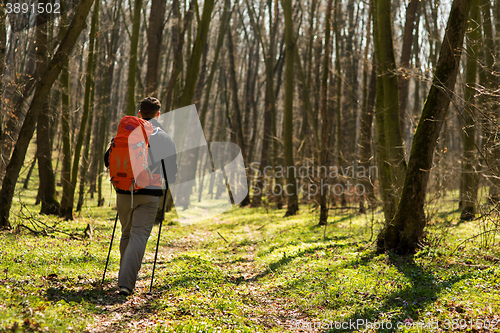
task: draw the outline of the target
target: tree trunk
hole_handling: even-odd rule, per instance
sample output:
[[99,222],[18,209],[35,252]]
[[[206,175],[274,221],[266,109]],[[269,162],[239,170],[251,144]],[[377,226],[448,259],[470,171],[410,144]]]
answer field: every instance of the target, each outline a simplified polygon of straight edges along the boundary
[[[407,136],[408,147],[407,152],[411,151],[413,137],[422,108],[423,101],[421,100],[420,93],[421,89],[424,84],[419,78],[414,78],[414,98],[412,109],[411,118],[411,126]],[[414,64],[415,68],[420,68],[421,64],[419,37],[419,30],[421,13],[423,9],[421,5],[418,9],[418,15],[416,15],[415,29],[414,40],[412,50],[412,55],[414,60]]]
[[35,153],[35,156],[31,164],[26,177],[23,184],[23,189],[28,189],[29,185],[29,182],[35,166],[37,162],[37,157],[38,153]]
[[[56,198],[55,183],[55,179],[52,164],[52,150],[50,136],[50,119],[49,94],[42,103],[41,109],[38,115],[37,128],[37,155],[39,174],[39,190],[41,205],[41,214],[57,214],[59,209],[59,203]],[[37,64],[35,76],[39,81],[47,68],[48,58],[48,29],[50,14],[46,13],[40,13],[37,15],[36,40],[37,49],[36,54]]]
[[[62,70],[60,80],[60,84],[62,104],[61,116],[62,146],[62,170],[61,174],[62,192],[62,196],[59,215],[64,218],[64,210],[67,206],[71,183],[71,145],[70,122],[70,89],[69,66],[69,59],[65,59]],[[63,39],[67,31],[67,12],[64,5],[63,7],[63,12],[61,18],[60,35]]]
[[480,15],[479,0],[474,0],[470,12],[469,29],[467,41],[466,81],[464,98],[465,106],[463,114],[464,123],[463,134],[463,150],[461,198],[461,219],[469,221],[475,218],[477,200],[478,182],[476,157],[476,137],[475,116],[476,100],[475,95],[476,91],[477,67],[480,38],[481,33],[479,24],[480,20]]
[[163,25],[165,17],[166,0],[152,0],[150,13],[148,30],[147,34],[148,46],[147,53],[148,51],[148,58],[146,78],[146,96],[153,96],[157,94],[158,82],[158,72],[160,56],[160,52],[162,47],[163,35]]
[[70,117],[70,97],[69,93],[70,89],[69,70],[69,59],[64,63],[61,75],[60,84],[61,85],[62,101],[61,127],[62,135],[62,171],[61,175],[62,191],[62,197],[59,215],[64,217],[64,213],[63,211],[68,204],[68,200],[71,184],[71,159],[72,155],[71,152]]
[[228,52],[229,58],[229,81],[231,89],[232,102],[234,111],[231,123],[232,123],[232,130],[236,138],[236,142],[239,146],[242,152],[242,156],[246,158],[246,144],[244,136],[243,128],[243,124],[241,112],[240,104],[238,96],[238,84],[236,80],[235,57],[235,51],[231,31],[229,28],[227,31]]
[[67,202],[67,206],[61,208],[63,214],[65,219],[69,220],[73,220],[73,213],[74,198],[78,176],[78,171],[80,163],[81,152],[88,122],[89,122],[89,112],[91,97],[92,78],[94,62],[94,48],[96,33],[99,5],[99,1],[95,1],[89,38],[89,51],[86,72],[86,76],[84,100],[83,113],[81,119],[80,128],[75,146],[74,157],[72,165],[71,180]]
[[371,207],[375,204],[374,187],[374,179],[370,169],[372,157],[372,130],[376,92],[376,70],[374,65],[370,76],[370,80],[367,88],[367,99],[363,101],[364,105],[363,104],[362,114],[360,136],[360,154],[359,165],[364,169],[364,176],[361,182],[364,192],[363,197],[360,202],[360,211],[364,212],[362,204],[363,200],[366,199]]
[[256,117],[251,118],[252,111],[256,114],[254,106],[255,104],[255,91],[257,79],[257,75],[255,75],[256,70],[260,61],[259,56],[259,44],[255,40],[251,42],[250,49],[248,54],[247,71],[245,86],[244,125],[244,137],[246,144],[246,154],[245,161],[251,161],[253,156],[255,132],[256,128]]
[[[257,179],[257,183],[253,185],[254,189],[257,193],[253,197],[252,206],[259,206],[262,200],[262,196],[266,186],[263,182],[265,178],[264,169],[269,164],[274,164],[274,159],[275,150],[274,148],[276,128],[275,122],[276,114],[276,110],[274,80],[275,50],[275,28],[277,24],[277,20],[269,19],[269,29],[270,33],[268,50],[266,53],[266,47],[260,27],[256,21],[254,16],[254,12],[248,0],[245,0],[252,25],[262,48],[264,59],[266,75],[266,89],[265,96],[264,119],[263,142],[261,152],[259,171],[261,176]],[[268,0],[267,5],[270,17],[273,17],[272,0]]]
[[190,105],[193,99],[196,82],[197,82],[200,65],[200,61],[203,51],[203,49],[206,43],[211,20],[211,16],[214,6],[214,0],[208,0],[204,2],[202,17],[197,32],[197,37],[193,46],[192,53],[188,63],[186,74],[186,79],[183,92],[181,98],[181,107]]
[[284,157],[287,174],[286,179],[287,183],[284,188],[284,192],[287,197],[287,211],[284,217],[298,214],[298,205],[297,190],[295,172],[293,138],[293,104],[294,82],[294,36],[292,13],[292,5],[291,1],[283,1],[282,6],[283,6],[285,22],[285,42],[286,46],[285,65],[285,82],[284,99],[283,132]]
[[[179,73],[180,73],[183,61],[183,56],[182,52],[185,38],[184,37],[193,17],[194,11],[193,7],[196,0],[191,0],[189,9],[186,13],[184,17],[183,25],[182,30],[179,36],[175,33],[178,29],[174,26],[172,29],[173,33],[173,47],[177,47],[176,48],[174,56],[174,60],[171,72],[169,84],[166,90],[162,95],[163,107],[166,113],[172,108],[174,97],[174,88],[177,86]],[[173,12],[174,14],[174,21],[178,14],[177,10],[176,5],[178,5],[178,0],[174,0],[173,4],[174,8]]]
[[[356,144],[356,122],[358,111],[358,105],[356,96],[358,83],[357,75],[358,57],[358,52],[352,38],[356,33],[356,26],[357,22],[354,19],[354,0],[349,0],[346,7],[347,25],[348,30],[344,37],[346,46],[342,47],[344,54],[342,67],[345,74],[343,76],[343,98],[345,106],[341,108],[343,113],[342,133],[343,142],[338,142],[342,150],[343,163],[341,165],[344,169],[349,167],[354,168],[353,164],[355,156]],[[343,206],[347,204],[347,190],[350,186],[349,179],[343,179],[345,182],[344,189],[342,192],[342,200]],[[339,15],[335,15],[337,20],[341,19],[339,10]]]
[[[330,65],[330,22],[333,0],[328,0],[327,11],[325,15],[326,24],[325,29],[325,43],[324,48],[323,71],[321,89],[321,116],[322,120],[321,139],[319,167],[323,166],[327,167],[331,150],[329,143],[332,132],[331,122],[333,117],[328,113],[328,102],[327,98],[328,86],[328,77],[330,70],[329,63]],[[323,182],[327,183],[328,177],[328,173],[327,168],[324,168],[324,174],[319,175],[319,198],[320,212],[319,225],[326,225],[328,217],[328,206],[329,190],[326,194]],[[329,189],[328,184],[326,188]]]
[[36,83],[36,90],[19,135],[19,140],[18,140],[6,169],[6,174],[2,183],[2,188],[0,192],[0,227],[6,228],[10,228],[9,217],[15,187],[21,168],[23,165],[27,150],[33,134],[40,110],[46,97],[50,91],[52,85],[59,75],[63,66],[64,62],[73,48],[80,33],[85,26],[85,22],[93,0],[81,0],[75,13],[69,28],[56,52],[43,75],[41,80]]
[[220,52],[224,39],[230,18],[229,9],[230,11],[230,0],[225,0],[224,5],[224,11],[221,17],[220,29],[219,31],[218,38],[212,63],[209,76],[206,84],[204,101],[200,115],[200,122],[203,129],[204,127],[209,104],[211,97],[210,95],[214,77],[217,69],[218,60]]
[[[116,55],[119,45],[117,41],[120,31],[120,16],[118,11],[115,11],[113,18],[113,24],[111,32],[111,39],[108,46],[107,53],[107,57],[104,62],[104,67],[105,75],[103,85],[103,92],[101,96],[102,116],[101,122],[103,129],[100,134],[98,154],[99,154],[97,187],[98,195],[98,207],[103,206],[104,202],[104,199],[102,191],[102,183],[104,167],[104,160],[103,160],[109,127],[111,112],[111,108],[108,107],[111,105],[111,96],[114,73]],[[118,0],[116,3],[121,7],[122,0]]]
[[413,40],[413,34],[415,19],[420,0],[410,0],[406,10],[406,20],[404,28],[402,51],[400,61],[400,69],[402,73],[398,76],[399,107],[399,118],[402,137],[406,139],[406,133],[408,130],[406,124],[409,122],[405,121],[409,91],[409,79],[411,76],[406,73],[409,69],[411,56],[411,52]]
[[198,115],[202,109],[201,103],[201,99],[203,90],[206,83],[207,67],[207,61],[209,50],[209,45],[208,40],[203,49],[199,77],[196,83],[192,104],[195,104],[197,107]]
[[[489,110],[489,114],[494,121],[489,127],[491,132],[488,135],[488,144],[485,148],[487,157],[488,164],[490,167],[489,173],[494,176],[490,178],[489,197],[489,201],[493,204],[500,202],[500,147],[498,147],[499,140],[497,138],[498,125],[500,120],[500,99],[489,97],[487,100],[486,110]],[[495,60],[498,56],[500,37],[500,31],[498,31],[500,27],[500,22],[497,22],[497,37],[496,39],[493,34],[493,26],[491,14],[490,0],[482,0],[484,40],[486,82],[481,83],[492,93],[500,84],[500,77],[494,75],[495,71],[500,72],[500,64],[495,64]],[[496,13],[500,13],[500,9],[495,8]],[[487,122],[491,122],[491,120],[486,119]],[[500,19],[498,16],[496,20]]]
[[398,83],[397,78],[394,74],[396,69],[392,38],[391,0],[374,0],[373,12],[374,24],[374,42],[377,66],[378,82],[376,89],[377,96],[375,117],[377,118],[377,143],[379,151],[378,166],[381,171],[380,177],[382,197],[384,202],[384,213],[387,224],[391,221],[397,208],[406,170],[406,162],[401,134],[399,116]]
[[138,53],[138,48],[140,29],[141,15],[143,0],[135,0],[134,7],[134,11],[132,29],[132,34],[130,43],[129,62],[128,74],[127,87],[127,99],[126,114],[133,116],[137,115],[137,109],[135,96],[136,92],[136,77]]
[[302,66],[300,57],[298,53],[298,47],[294,48],[295,55],[295,59],[300,80],[302,83],[302,96],[304,104],[306,110],[306,114],[309,118],[313,130],[314,152],[314,158],[319,161],[319,153],[321,150],[321,145],[318,132],[316,117],[314,117],[314,113],[310,99],[311,94],[311,90],[309,86],[310,78],[308,80],[306,77]]
[[368,200],[370,208],[374,206],[375,201],[373,184],[374,180],[371,176],[370,171],[370,162],[372,158],[372,135],[373,115],[376,92],[376,67],[373,63],[369,81],[368,79],[369,65],[368,61],[372,32],[372,11],[373,3],[371,0],[368,12],[368,18],[366,26],[366,44],[364,52],[363,81],[362,99],[361,118],[359,144],[360,148],[358,162],[365,172],[359,183],[362,184],[363,194],[359,196],[359,210],[361,214],[366,212],[364,204],[365,200]]
[[471,0],[454,0],[451,9],[445,34],[436,69],[434,78],[423,109],[414,138],[400,203],[396,214],[391,223],[387,224],[378,236],[377,243],[377,250],[381,252],[393,250],[402,253],[413,253],[417,248],[426,224],[424,206],[427,187],[434,152],[441,128],[445,120],[446,111],[450,102],[450,96],[453,92],[459,67],[464,36],[467,25],[469,11],[471,6]]
[[[335,12],[333,26],[333,33],[335,37],[335,67],[334,71],[336,78],[335,84],[332,84],[330,88],[332,92],[332,95],[335,94],[335,102],[337,109],[336,130],[335,134],[337,137],[338,146],[337,147],[337,164],[343,167],[347,165],[346,161],[343,154],[345,150],[343,147],[343,130],[342,123],[344,120],[342,116],[345,113],[342,104],[342,81],[341,50],[344,48],[342,43],[341,28],[339,26],[339,22],[342,18],[341,4],[339,4],[339,0],[335,0]],[[340,198],[342,207],[346,205],[346,199],[345,194],[342,190],[341,198]],[[344,185],[342,177],[339,184]],[[336,200],[335,196],[331,197]],[[332,97],[332,103],[333,101],[333,95]],[[335,87],[336,89],[334,94]]]
[[[107,128],[103,122],[103,113],[105,109],[101,103],[96,103],[96,101],[103,101],[105,88],[104,83],[107,72],[107,67],[105,63],[106,59],[106,54],[105,50],[106,46],[106,32],[102,31],[102,29],[98,28],[97,35],[97,39],[94,52],[97,56],[94,67],[94,82],[92,102],[91,104],[94,111],[93,120],[91,144],[88,172],[87,179],[89,186],[88,192],[92,200],[97,189],[97,181],[99,170],[99,165],[103,159],[103,152],[101,139],[103,139]],[[100,26],[107,26],[107,22],[101,21]],[[101,52],[98,47],[103,47]],[[104,12],[104,8],[102,8],[100,12]],[[102,75],[96,75],[96,73],[102,73]]]
[[[6,46],[7,38],[6,19],[6,15],[4,6],[0,6],[0,108],[2,108],[3,95],[4,91],[3,86],[3,82],[5,66]],[[4,109],[0,114],[0,147],[3,142],[3,127]],[[3,164],[1,160],[2,155],[0,158],[0,171]]]
[[[89,120],[88,120],[84,145],[84,150],[81,161],[80,170],[80,179],[79,194],[77,203],[76,212],[80,212],[83,206],[84,202],[85,189],[87,182],[87,172],[89,167],[90,157],[89,155],[91,142],[91,134],[93,131],[94,126],[93,122],[94,118],[94,111],[95,89],[95,82],[92,82],[91,95],[90,99]],[[94,73],[93,75],[92,81],[94,81]]]

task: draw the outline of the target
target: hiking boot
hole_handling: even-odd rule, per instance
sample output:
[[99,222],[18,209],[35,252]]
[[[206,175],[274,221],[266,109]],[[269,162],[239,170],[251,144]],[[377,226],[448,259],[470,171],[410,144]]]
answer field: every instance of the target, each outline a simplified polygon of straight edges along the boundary
[[126,287],[120,287],[119,293],[120,295],[129,296],[131,294],[131,290],[130,290]]

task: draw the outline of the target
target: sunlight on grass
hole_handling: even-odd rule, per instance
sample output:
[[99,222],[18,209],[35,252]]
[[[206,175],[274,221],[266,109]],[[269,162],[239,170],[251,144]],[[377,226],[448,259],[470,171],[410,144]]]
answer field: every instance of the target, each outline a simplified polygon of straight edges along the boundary
[[[369,322],[389,323],[395,327],[398,323],[439,322],[443,331],[445,323],[460,320],[479,321],[500,319],[500,256],[497,211],[470,222],[460,221],[456,208],[458,192],[449,190],[445,195],[428,197],[427,213],[429,218],[426,237],[418,253],[411,257],[374,253],[374,242],[384,219],[380,207],[366,214],[340,209],[331,210],[327,228],[317,226],[318,212],[313,206],[301,206],[300,215],[283,219],[285,210],[258,208],[237,208],[212,218],[189,223],[178,223],[174,213],[169,213],[163,226],[152,297],[147,296],[158,230],[156,225],[150,238],[135,294],[130,301],[116,294],[116,279],[119,266],[118,240],[121,234],[118,227],[104,289],[100,285],[115,216],[114,194],[107,196],[105,207],[96,207],[98,199],[88,199],[82,211],[71,221],[39,215],[35,200],[37,184],[35,173],[28,189],[23,190],[20,182],[12,210],[13,231],[0,233],[0,331],[17,330],[63,332],[71,331],[80,332],[109,321],[114,331],[181,332],[218,332],[295,331],[300,328],[326,331],[336,332],[335,324],[362,319]],[[15,228],[21,223],[29,227],[37,221],[56,227],[57,232],[35,236],[23,228]],[[93,238],[80,239],[88,223],[94,228]],[[394,330],[368,328],[364,331],[389,332]],[[484,202],[480,209],[484,214],[489,208]],[[400,331],[420,331],[402,327]],[[359,329],[339,331],[363,331]]]

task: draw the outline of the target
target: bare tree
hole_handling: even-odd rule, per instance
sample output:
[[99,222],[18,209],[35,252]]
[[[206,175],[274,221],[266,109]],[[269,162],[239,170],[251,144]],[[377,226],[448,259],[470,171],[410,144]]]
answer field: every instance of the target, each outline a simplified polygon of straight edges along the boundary
[[152,0],[151,6],[147,36],[148,42],[148,46],[147,50],[148,54],[148,60],[146,78],[146,95],[149,96],[156,95],[157,91],[159,74],[158,71],[163,38],[163,32],[165,16],[166,0]]
[[392,37],[391,0],[374,0],[373,4],[374,34],[374,41],[377,69],[376,102],[375,107],[377,152],[378,156],[377,162],[380,173],[379,178],[386,222],[389,223],[395,214],[406,171],[406,163],[400,127],[399,116],[398,83],[395,73],[396,68]]
[[94,53],[94,49],[97,25],[99,6],[99,1],[96,1],[94,5],[90,33],[89,37],[90,41],[89,46],[89,51],[86,71],[85,76],[85,86],[84,103],[79,132],[78,131],[77,141],[74,150],[74,155],[71,174],[71,183],[69,188],[68,197],[66,202],[66,206],[61,206],[61,211],[65,219],[72,220],[73,218],[73,212],[74,198],[78,176],[78,172],[80,164],[81,152],[83,146],[87,125],[89,121],[89,113],[91,105],[91,91],[93,79]]
[[410,0],[406,9],[406,18],[403,35],[403,43],[400,61],[400,70],[401,72],[398,78],[399,106],[399,117],[402,137],[406,139],[408,130],[406,127],[406,113],[408,101],[409,87],[409,78],[412,76],[405,73],[409,70],[410,64],[412,45],[414,40],[413,35],[415,24],[415,19],[420,1],[416,0]]
[[41,80],[37,82],[35,92],[20,133],[18,140],[6,169],[6,173],[2,183],[2,188],[0,192],[0,227],[6,228],[10,228],[9,218],[12,201],[14,194],[15,185],[25,158],[29,143],[33,135],[39,113],[43,105],[45,99],[62,69],[64,62],[73,48],[80,33],[85,26],[85,22],[88,14],[93,3],[93,0],[81,0],[67,32],[43,75]]
[[[49,96],[47,96],[38,115],[37,128],[37,155],[39,174],[39,192],[41,204],[41,213],[46,214],[57,214],[59,210],[59,203],[56,198],[55,179],[52,163],[52,151],[50,129],[50,119]],[[36,55],[37,61],[37,68],[35,74],[36,79],[40,79],[46,70],[48,62],[49,43],[48,36],[50,20],[50,12],[37,13],[36,41],[37,47]]]
[[449,94],[454,90],[461,54],[464,36],[472,0],[454,0],[450,12],[443,44],[440,53],[432,85],[427,96],[414,138],[400,203],[395,216],[378,235],[377,244],[377,250],[381,252],[389,250],[394,250],[401,253],[411,253],[415,251],[422,236],[426,223],[426,219],[424,211],[424,206],[428,180],[438,136],[444,122],[447,109],[450,102]]
[[[6,46],[7,37],[6,20],[6,15],[4,6],[0,6],[0,101],[4,100],[3,99],[3,94],[4,90],[3,85],[4,84],[3,79],[5,66]],[[3,123],[4,111],[0,116],[0,145],[3,141]],[[2,162],[0,159],[0,170]],[[0,109],[2,106],[0,104]],[[1,160],[1,155],[0,158]]]
[[477,74],[477,64],[481,31],[480,30],[480,15],[479,0],[473,0],[470,12],[469,29],[467,36],[466,84],[464,98],[465,105],[463,115],[464,122],[463,137],[463,156],[460,200],[461,220],[471,220],[475,218],[478,186],[478,181],[476,161],[476,134],[475,111],[477,98],[475,99]]
[[134,5],[134,12],[132,20],[132,34],[130,44],[129,60],[128,75],[127,94],[127,98],[126,115],[136,115],[137,110],[136,109],[135,97],[136,91],[136,81],[138,58],[138,48],[140,31],[141,19],[141,14],[143,2],[142,0],[135,0]]
[[[328,86],[328,77],[330,70],[330,23],[333,1],[334,0],[329,0],[327,7],[326,16],[324,53],[322,82],[321,87],[321,118],[322,122],[320,154],[320,166],[328,166],[329,156],[331,155],[330,138],[332,134],[332,128],[331,123],[334,117],[328,113],[328,102],[327,98]],[[326,225],[328,217],[328,195],[324,185],[328,185],[322,183],[327,181],[328,173],[326,167],[321,169],[325,172],[319,177],[321,178],[319,192],[320,216],[319,221],[319,225]]]
[[284,12],[285,24],[285,41],[286,47],[285,74],[285,84],[283,126],[284,158],[286,169],[286,184],[284,188],[284,192],[287,196],[287,210],[285,216],[296,215],[299,209],[298,204],[298,198],[296,180],[294,158],[293,135],[293,103],[294,81],[294,58],[295,54],[294,49],[294,35],[292,15],[292,6],[291,1],[283,1],[282,4]]

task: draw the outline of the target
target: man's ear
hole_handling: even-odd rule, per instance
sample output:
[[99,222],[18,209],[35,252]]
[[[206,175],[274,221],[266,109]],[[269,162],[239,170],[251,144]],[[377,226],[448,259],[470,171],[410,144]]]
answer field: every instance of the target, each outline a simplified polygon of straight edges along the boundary
[[160,110],[158,110],[156,118],[157,117],[161,116],[160,115]]
[[142,117],[142,115],[140,110],[139,109],[138,115],[141,119]]

